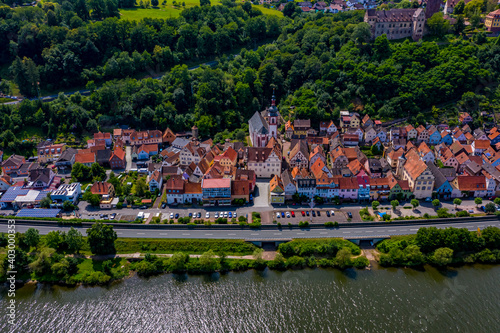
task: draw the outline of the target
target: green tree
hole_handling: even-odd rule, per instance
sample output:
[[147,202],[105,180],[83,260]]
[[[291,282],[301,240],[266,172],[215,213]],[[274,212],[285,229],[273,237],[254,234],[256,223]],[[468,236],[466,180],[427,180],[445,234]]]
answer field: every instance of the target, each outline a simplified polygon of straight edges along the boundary
[[185,253],[179,252],[174,254],[173,254],[169,261],[169,266],[171,271],[175,273],[183,272],[186,271],[187,264],[189,260],[189,255]]
[[411,202],[412,207],[413,205],[413,209],[416,209],[419,205],[419,201],[416,199],[412,199]]
[[84,243],[83,237],[81,233],[77,230],[72,227],[71,228],[67,233],[66,236],[66,241],[68,248],[69,251],[73,253],[79,253],[80,249],[83,247]]
[[456,197],[453,201],[454,206],[455,204],[455,208],[456,210],[457,206],[461,205],[462,201],[461,199],[457,198]]
[[53,230],[55,231],[50,231],[45,237],[45,243],[47,247],[57,250],[60,248],[65,241],[65,233],[58,230]]
[[89,191],[88,191],[86,192],[85,192],[82,198],[83,200],[87,202],[92,206],[96,207],[99,206],[101,200],[99,195],[95,194],[93,194]]
[[93,163],[91,167],[91,176],[94,181],[104,181],[106,178],[106,172],[104,168],[100,165],[97,163]]
[[495,204],[490,202],[485,205],[485,212],[488,213],[495,213],[496,209]]
[[211,4],[210,0],[200,0],[200,6],[210,6]]
[[460,15],[464,13],[465,5],[464,0],[460,0],[456,5],[453,10],[453,14],[458,15]]
[[214,272],[219,270],[221,266],[219,258],[217,257],[213,251],[214,250],[209,250],[201,255],[199,259],[199,262],[202,267],[203,270],[207,272]]
[[344,247],[338,251],[335,257],[335,262],[338,267],[342,269],[351,266],[352,262],[351,258],[352,254],[350,248]]
[[444,15],[442,12],[438,12],[434,14],[433,13],[432,17],[427,20],[427,24],[429,28],[430,33],[434,35],[439,37],[443,37],[449,30],[450,28],[450,24],[448,20],[444,19]]
[[453,26],[453,30],[456,35],[458,35],[462,34],[465,28],[465,21],[463,15],[458,15],[456,21],[456,22]]
[[159,0],[151,0],[151,4],[152,6],[157,7],[159,4]]
[[68,260],[65,258],[63,258],[60,262],[56,263],[54,263],[51,267],[52,273],[56,276],[60,278],[62,278],[68,274],[68,271],[70,266]]
[[49,272],[50,269],[52,264],[52,260],[51,258],[55,251],[53,248],[44,248],[36,255],[35,260],[28,265],[30,269],[31,270],[36,273],[40,275],[42,275]]
[[368,23],[363,22],[356,25],[351,36],[351,40],[361,44],[369,41],[371,37],[370,27]]
[[72,202],[67,200],[63,202],[63,210],[66,211],[70,211],[74,209],[74,206]]
[[443,248],[438,248],[434,253],[431,258],[431,261],[435,264],[439,266],[445,266],[451,263],[452,262],[453,254],[453,250],[449,248],[445,247],[441,247]]
[[40,202],[40,207],[45,208],[50,208],[50,206],[52,202],[51,197],[50,199],[50,194],[49,194],[43,198],[42,199]]
[[391,53],[391,49],[389,41],[386,34],[383,34],[383,35],[376,37],[373,47],[374,55],[376,59],[381,60],[385,59],[389,57]]
[[87,229],[87,239],[92,253],[100,255],[105,254],[112,254],[116,253],[115,245],[115,241],[117,238],[116,232],[113,230],[113,226],[107,225],[101,222],[97,222],[89,229]]
[[474,200],[475,205],[476,203],[476,209],[478,205],[482,204],[483,201],[482,198],[478,197],[477,196]]
[[296,4],[293,2],[288,2],[285,6],[283,10],[283,15],[287,17],[292,17],[295,12],[296,8]]
[[438,199],[434,199],[432,202],[432,204],[435,208],[439,207],[441,203],[440,202]]
[[399,201],[397,200],[393,200],[390,202],[393,210],[395,210],[398,205],[399,205]]
[[372,201],[372,206],[373,210],[375,210],[380,206],[380,202],[375,200],[376,201]]
[[39,230],[33,228],[29,228],[25,233],[25,238],[24,240],[27,245],[31,247],[37,247],[38,244],[40,240]]

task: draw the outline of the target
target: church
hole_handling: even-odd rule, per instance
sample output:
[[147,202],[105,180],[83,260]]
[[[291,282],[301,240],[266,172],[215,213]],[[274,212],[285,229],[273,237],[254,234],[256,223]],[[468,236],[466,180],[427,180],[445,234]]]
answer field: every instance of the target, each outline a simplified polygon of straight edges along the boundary
[[267,144],[272,137],[277,138],[278,127],[279,123],[279,113],[276,106],[276,101],[273,93],[272,99],[271,106],[262,112],[256,111],[254,115],[250,118],[249,123],[249,129],[250,139],[253,147],[266,147]]

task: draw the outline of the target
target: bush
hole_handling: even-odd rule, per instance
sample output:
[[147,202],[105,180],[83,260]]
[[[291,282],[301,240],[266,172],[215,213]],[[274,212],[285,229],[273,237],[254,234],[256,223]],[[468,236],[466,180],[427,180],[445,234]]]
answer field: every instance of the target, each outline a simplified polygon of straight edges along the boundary
[[326,227],[334,227],[334,222],[327,222],[323,225]]
[[298,256],[293,256],[289,258],[286,260],[287,267],[292,268],[302,268],[305,266],[306,262],[307,261],[303,258]]
[[456,216],[459,217],[468,217],[471,215],[466,211],[460,211],[456,213]]
[[358,257],[353,260],[353,266],[356,268],[361,269],[366,267],[369,266],[369,261],[366,257],[362,256]]
[[342,239],[331,238],[327,239],[296,239],[290,242],[280,244],[278,248],[279,252],[283,254],[285,257],[298,256],[309,256],[313,255],[334,257],[341,248],[350,248],[352,253],[356,255],[361,253],[360,249],[357,245]]
[[301,223],[300,221],[298,225],[299,227],[300,228],[308,228],[309,226],[309,222],[307,221],[301,221]]
[[277,226],[278,228],[282,228],[282,226],[281,222],[277,222]]

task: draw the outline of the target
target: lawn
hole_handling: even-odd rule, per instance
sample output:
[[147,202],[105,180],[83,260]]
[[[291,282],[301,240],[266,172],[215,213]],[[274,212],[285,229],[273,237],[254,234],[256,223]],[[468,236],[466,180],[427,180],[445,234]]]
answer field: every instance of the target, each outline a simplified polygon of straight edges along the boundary
[[[173,6],[173,0],[168,0],[166,6],[161,5],[162,1],[160,0],[160,6],[155,8],[142,9],[137,7],[130,9],[120,9],[120,14],[123,19],[130,20],[140,20],[144,18],[166,19],[175,17],[179,17],[181,11],[186,8],[190,8],[195,6],[199,6],[200,2],[199,0],[192,0],[176,1],[177,5]],[[261,5],[251,5],[262,11],[263,14],[274,15],[282,17],[284,15],[280,11],[273,9],[268,9]],[[219,5],[221,2],[212,1],[212,5]],[[184,1],[185,6],[181,6]]]

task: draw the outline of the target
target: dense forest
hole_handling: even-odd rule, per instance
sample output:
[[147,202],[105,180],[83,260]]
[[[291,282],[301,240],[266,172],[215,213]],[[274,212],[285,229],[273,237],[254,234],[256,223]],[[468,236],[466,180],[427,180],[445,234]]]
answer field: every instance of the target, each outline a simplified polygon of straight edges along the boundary
[[157,73],[182,62],[208,58],[223,54],[241,46],[255,44],[267,38],[276,38],[281,32],[280,19],[275,16],[264,16],[261,11],[248,4],[244,6],[237,6],[229,0],[224,5],[195,7],[183,10],[179,18],[159,19],[144,19],[139,22],[119,19],[118,7],[128,7],[130,1],[100,0],[78,0],[74,2],[58,0],[53,2],[45,2],[34,7],[11,8],[0,3],[0,45],[7,46],[0,48],[0,65],[11,65],[10,72],[24,96],[37,96],[36,82],[40,82],[40,88],[50,90],[84,85],[91,81],[97,82],[130,76],[140,72]]
[[[448,103],[452,110],[465,109],[476,115],[482,110],[496,107],[500,94],[496,87],[500,65],[500,46],[498,38],[468,38],[457,36],[441,43],[426,41],[388,41],[384,35],[371,42],[368,25],[362,22],[364,13],[360,11],[331,15],[316,14],[305,17],[274,19],[261,15],[251,18],[241,7],[209,6],[184,11],[176,22],[184,22],[177,29],[176,42],[166,46],[179,55],[200,49],[197,43],[181,52],[177,48],[185,27],[199,24],[193,16],[196,12],[209,20],[199,31],[218,21],[211,16],[229,12],[237,22],[241,12],[247,23],[252,20],[263,22],[261,35],[272,36],[276,33],[275,41],[264,45],[255,50],[243,48],[237,56],[221,55],[217,66],[212,68],[206,66],[190,71],[186,65],[173,65],[161,80],[125,78],[107,81],[98,90],[92,82],[87,85],[92,92],[90,96],[60,96],[54,102],[46,103],[25,100],[18,106],[1,106],[0,139],[4,148],[15,151],[21,127],[30,125],[41,127],[43,134],[53,138],[59,133],[73,132],[77,137],[106,126],[124,124],[137,128],[157,128],[163,130],[168,126],[176,131],[185,130],[196,124],[202,136],[215,135],[220,139],[234,135],[256,110],[261,110],[269,103],[274,88],[279,104],[279,109],[284,117],[311,118],[312,124],[325,119],[338,119],[339,110],[345,108],[385,119],[410,116],[416,124],[439,119],[441,104]],[[119,40],[92,43],[106,51],[109,42],[117,52],[105,51],[111,56],[104,65],[82,70],[82,74],[99,71],[109,67],[110,62],[134,66],[134,62],[122,59],[141,55],[148,47],[133,51],[139,44],[120,39],[120,33],[110,35]],[[174,21],[143,21],[138,23],[124,22],[113,18],[65,31],[70,35],[111,24],[155,31],[161,36],[163,29]],[[62,81],[67,75],[67,71],[56,65],[50,74]],[[122,75],[131,75],[129,70],[117,70]],[[145,27],[153,23],[158,25],[158,29]],[[99,34],[93,33],[92,37],[99,41]],[[42,56],[51,50],[42,48]],[[155,47],[156,41],[147,46]]]

